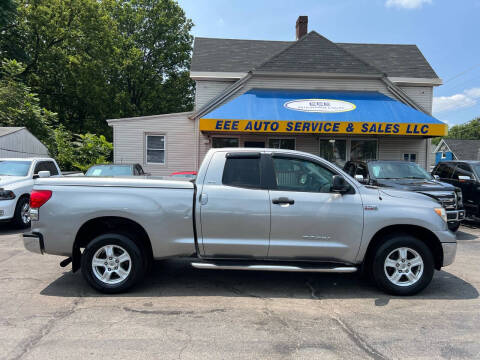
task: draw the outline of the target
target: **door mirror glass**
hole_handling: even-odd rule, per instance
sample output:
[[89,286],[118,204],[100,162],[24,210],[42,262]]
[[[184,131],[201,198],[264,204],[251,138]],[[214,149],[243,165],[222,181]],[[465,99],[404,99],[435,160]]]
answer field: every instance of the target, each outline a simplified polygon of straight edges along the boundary
[[363,182],[364,178],[363,175],[359,174],[357,174],[356,176],[355,174],[355,179],[360,182]]
[[433,175],[433,177],[437,180],[441,179],[440,178],[439,175],[435,175],[437,174]]
[[334,175],[332,181],[331,191],[333,192],[344,193],[348,192],[350,190],[350,186],[343,176],[339,175]]

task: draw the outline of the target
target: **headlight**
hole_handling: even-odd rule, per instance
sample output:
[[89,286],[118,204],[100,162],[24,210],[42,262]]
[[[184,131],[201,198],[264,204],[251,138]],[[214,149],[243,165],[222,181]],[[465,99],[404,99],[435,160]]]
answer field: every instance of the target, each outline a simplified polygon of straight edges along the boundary
[[435,213],[441,217],[444,221],[445,222],[447,222],[447,217],[445,209],[443,207],[441,208],[434,208]]
[[2,190],[4,189],[0,190],[0,200],[10,200],[15,198],[15,195],[12,191],[8,190]]

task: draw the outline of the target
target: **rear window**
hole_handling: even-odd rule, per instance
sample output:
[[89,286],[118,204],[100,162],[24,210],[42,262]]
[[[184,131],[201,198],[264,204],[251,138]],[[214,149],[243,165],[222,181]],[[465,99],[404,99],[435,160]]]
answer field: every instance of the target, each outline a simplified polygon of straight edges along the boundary
[[226,158],[226,161],[222,181],[223,184],[232,186],[252,188],[261,188],[261,181],[260,158],[235,158]]
[[132,167],[129,165],[103,165],[101,166],[94,166],[88,169],[85,175],[88,176],[104,176],[102,177],[108,176],[132,176]]

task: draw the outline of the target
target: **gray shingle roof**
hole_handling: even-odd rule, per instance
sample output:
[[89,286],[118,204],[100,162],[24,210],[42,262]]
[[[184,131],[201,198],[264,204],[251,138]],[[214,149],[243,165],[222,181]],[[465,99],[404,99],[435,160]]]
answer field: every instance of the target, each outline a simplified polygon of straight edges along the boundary
[[25,128],[26,127],[0,127],[0,137],[3,136],[16,132]]
[[[195,39],[191,67],[191,71],[220,72],[247,72],[260,65],[296,42],[290,41],[271,41],[206,38],[197,37]],[[351,54],[392,77],[439,78],[435,72],[419,50],[416,45],[372,44],[337,43],[337,45],[346,50]],[[330,49],[329,41],[323,42],[318,41],[317,46],[328,45]]]
[[439,78],[416,45],[375,44],[338,43],[338,45],[363,60],[376,67],[387,74],[391,77],[433,78]]
[[382,74],[379,70],[353,55],[329,40],[314,31],[312,31],[276,55],[275,55],[262,64],[255,68],[259,71],[278,72],[306,72],[329,73],[373,74]]
[[453,153],[454,153],[458,160],[480,160],[479,156],[480,148],[480,140],[473,140],[451,139],[444,139],[445,142]]

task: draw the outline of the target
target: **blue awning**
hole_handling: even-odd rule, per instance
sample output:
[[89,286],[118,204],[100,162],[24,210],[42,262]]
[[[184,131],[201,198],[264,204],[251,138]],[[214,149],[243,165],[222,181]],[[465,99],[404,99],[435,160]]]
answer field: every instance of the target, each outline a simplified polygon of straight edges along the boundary
[[445,135],[447,128],[446,124],[433,117],[378,92],[316,91],[256,89],[252,89],[215,109],[200,119],[200,130],[206,131],[307,133],[371,134],[400,135],[439,136]]

